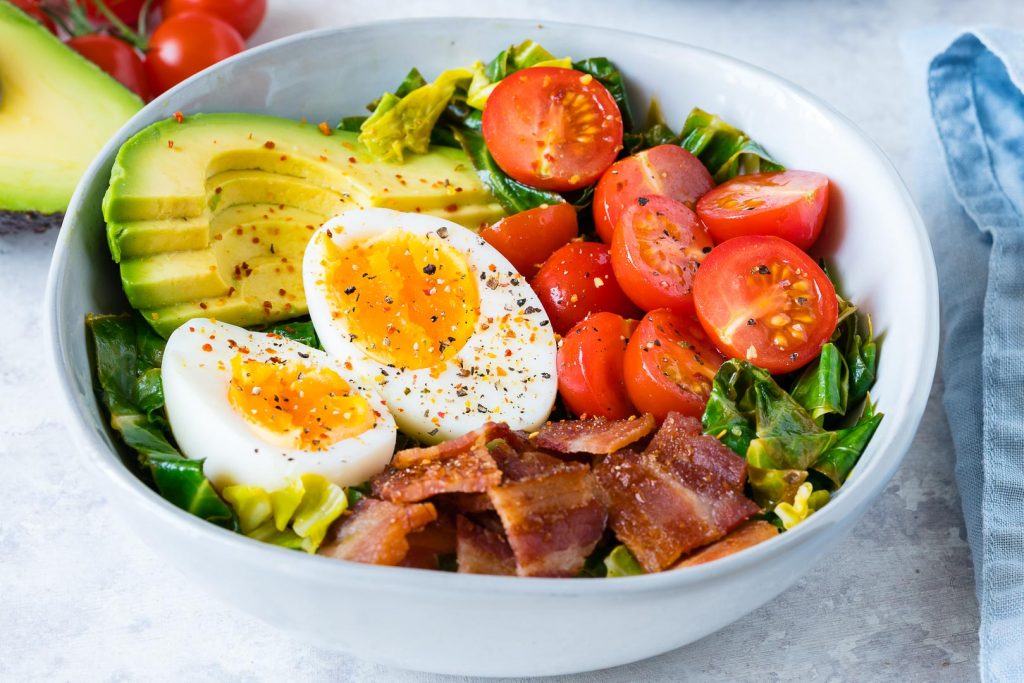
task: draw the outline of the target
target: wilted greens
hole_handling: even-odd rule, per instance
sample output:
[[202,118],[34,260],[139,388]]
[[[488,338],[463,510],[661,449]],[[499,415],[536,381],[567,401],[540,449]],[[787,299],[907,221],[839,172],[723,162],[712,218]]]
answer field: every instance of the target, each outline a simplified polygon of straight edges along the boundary
[[467,129],[453,129],[454,135],[476,168],[477,174],[506,211],[510,213],[515,213],[545,205],[552,205],[564,201],[559,194],[530,187],[511,178],[498,166],[488,150],[481,133]]
[[168,426],[163,413],[164,402],[160,374],[160,367],[165,341],[136,315],[87,316],[87,326],[91,330],[96,354],[96,366],[101,398],[110,414],[112,428],[120,434],[125,443],[137,453],[139,465],[148,472],[160,495],[182,509],[225,528],[237,530],[238,522],[232,509],[223,501],[203,474],[203,461],[185,459],[170,440]]

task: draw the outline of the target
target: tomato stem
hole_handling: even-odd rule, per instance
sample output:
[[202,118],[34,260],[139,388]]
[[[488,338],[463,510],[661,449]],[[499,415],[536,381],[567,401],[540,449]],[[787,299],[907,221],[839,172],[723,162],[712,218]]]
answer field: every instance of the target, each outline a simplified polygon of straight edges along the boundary
[[[96,8],[103,16],[116,30],[119,37],[138,49],[144,51],[148,48],[148,42],[142,33],[133,30],[114,13],[106,4],[105,0],[91,0]],[[72,4],[78,7],[78,0],[72,0]]]

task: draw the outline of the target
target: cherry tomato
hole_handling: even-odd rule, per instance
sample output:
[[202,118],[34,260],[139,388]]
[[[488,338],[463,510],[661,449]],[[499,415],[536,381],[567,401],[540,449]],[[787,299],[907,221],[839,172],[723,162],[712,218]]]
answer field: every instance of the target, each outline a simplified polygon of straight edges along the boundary
[[131,45],[113,36],[98,34],[91,34],[69,38],[67,42],[68,45],[94,63],[144,100],[149,98],[149,88],[142,59]]
[[663,420],[669,412],[675,411],[698,418],[703,414],[716,372],[725,359],[713,346],[696,319],[664,309],[648,312],[631,337],[624,356],[624,374],[627,393],[638,411],[651,413],[659,420]]
[[612,239],[611,252],[612,266],[619,284],[632,301],[645,311],[660,308],[670,308],[681,313],[693,314],[693,279],[704,256],[712,250],[713,242],[693,211],[680,202],[666,197],[642,198],[625,212]]
[[834,287],[817,263],[790,242],[774,236],[748,236],[731,239],[716,247],[705,259],[694,280],[694,297],[697,314],[704,328],[720,350],[732,357],[744,359],[773,373],[789,372],[810,362],[833,333],[837,323],[838,305]]
[[517,270],[528,278],[532,278],[546,259],[557,249],[578,236],[577,212],[568,202],[554,205],[538,207],[509,216],[482,230],[479,235],[505,256]]
[[829,180],[824,174],[802,171],[783,171],[739,176],[722,184],[701,197],[697,204],[697,213],[717,244],[743,235],[772,235],[783,238],[803,249],[809,248],[819,236],[827,213],[829,196]]
[[[112,11],[119,19],[130,27],[136,26],[142,9],[145,4],[145,0],[103,0],[106,7]],[[86,0],[86,6],[88,17],[92,20],[98,22],[107,22],[106,18],[103,14],[92,0]]]
[[44,25],[50,31],[56,33],[56,29],[55,25],[48,15],[40,7],[44,4],[39,0],[11,0],[12,3],[21,10]]
[[557,354],[559,391],[567,407],[576,415],[601,416],[610,419],[625,419],[636,412],[626,393],[623,366],[624,355],[629,338],[636,326],[636,321],[626,320],[614,313],[600,312],[589,316],[572,328],[562,341]]
[[623,127],[621,115],[612,96],[602,84],[591,76],[575,70],[551,67],[535,67],[516,72],[500,82],[490,95],[483,113],[483,133],[487,147],[500,167],[513,178],[528,185],[554,191],[566,191],[589,186],[611,165],[622,146]]
[[257,30],[265,15],[267,8],[267,0],[164,0],[162,7],[165,19],[186,12],[196,10],[215,15],[231,25],[240,33],[243,38],[248,38]]
[[688,151],[676,145],[667,144],[654,147],[616,162],[602,176],[595,189],[593,208],[596,228],[603,242],[609,243],[622,214],[642,196],[663,195],[682,202],[692,209],[698,198],[714,187],[712,176],[701,162]]
[[162,93],[180,82],[204,69],[245,49],[244,40],[234,27],[213,15],[200,12],[188,12],[168,18],[158,26],[150,38],[150,48],[145,61],[146,69],[150,84],[156,94]]
[[622,291],[612,270],[609,249],[606,245],[592,242],[572,242],[555,251],[543,265],[531,282],[550,319],[555,332],[562,336],[589,314],[604,311],[612,312],[627,318],[639,317],[641,313]]

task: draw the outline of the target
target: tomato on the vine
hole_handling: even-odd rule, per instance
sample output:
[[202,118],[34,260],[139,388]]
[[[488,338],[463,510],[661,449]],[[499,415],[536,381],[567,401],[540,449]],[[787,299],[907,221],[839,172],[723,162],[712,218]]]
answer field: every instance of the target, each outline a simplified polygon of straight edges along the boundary
[[142,59],[131,45],[115,37],[101,34],[90,34],[69,38],[66,44],[94,63],[144,100],[149,98],[149,87]]
[[164,19],[190,11],[201,11],[215,15],[235,28],[243,38],[249,38],[257,29],[265,16],[267,8],[267,0],[164,0],[162,7]]
[[150,38],[145,62],[146,70],[154,94],[161,93],[202,70],[245,49],[244,39],[234,27],[213,15],[201,12],[192,11],[169,17],[157,27]]
[[784,171],[739,176],[726,182],[704,195],[697,203],[696,212],[717,244],[732,238],[747,235],[773,235],[787,240],[803,249],[809,248],[817,239],[822,229],[828,208],[829,182],[827,176],[816,172],[798,171]]
[[623,214],[636,203],[639,197],[665,196],[683,203],[692,209],[697,199],[714,187],[712,176],[701,162],[688,151],[676,145],[666,144],[648,149],[614,163],[602,176],[595,189],[593,207],[596,229],[603,242],[611,243],[613,234]]
[[528,278],[532,278],[546,259],[557,249],[578,236],[577,210],[567,202],[553,205],[537,207],[504,218],[492,225],[481,230],[480,236],[505,256],[519,272]]
[[[145,4],[145,0],[102,0],[106,7],[119,19],[130,27],[137,25],[142,10]],[[94,0],[86,0],[85,5],[89,19],[100,22],[105,22],[106,18],[104,14],[99,8]]]
[[602,84],[590,75],[575,70],[553,67],[534,67],[515,72],[498,83],[489,96],[483,113],[482,128],[487,147],[500,167],[513,178],[530,186],[557,191],[568,191],[589,186],[611,165],[622,146],[623,130],[622,118],[614,98]]
[[657,196],[649,198],[642,197],[624,213],[614,234],[611,246],[612,265],[618,281],[629,298],[641,308],[648,311],[659,308],[667,308],[684,313],[693,313],[693,279],[703,259],[712,250],[713,242],[693,211],[680,202],[666,197]]
[[571,242],[554,252],[543,265],[531,282],[550,319],[554,332],[563,335],[589,314],[604,311],[612,312],[627,317],[638,317],[640,312],[622,291],[613,273],[608,246],[593,242]]
[[626,393],[623,366],[623,361],[629,338],[636,326],[636,320],[626,320],[614,313],[600,312],[589,316],[571,329],[563,339],[557,353],[559,392],[567,407],[576,415],[597,416],[613,419],[624,419],[634,414],[635,410]]
[[711,343],[696,319],[663,308],[648,313],[642,320],[630,339],[624,358],[625,385],[629,396],[638,411],[651,413],[660,421],[673,411],[698,418],[702,416],[712,387],[714,376],[725,359]]
[[56,27],[53,21],[42,9],[43,4],[42,0],[10,0],[14,5],[21,10],[44,25],[48,29],[52,32],[56,32]]
[[815,358],[834,332],[837,323],[838,303],[834,287],[828,277],[815,261],[789,241],[773,236],[735,237],[716,247],[704,260],[694,282],[694,298],[697,314],[703,327],[721,351],[734,358],[744,359],[773,373],[789,372],[803,366]]

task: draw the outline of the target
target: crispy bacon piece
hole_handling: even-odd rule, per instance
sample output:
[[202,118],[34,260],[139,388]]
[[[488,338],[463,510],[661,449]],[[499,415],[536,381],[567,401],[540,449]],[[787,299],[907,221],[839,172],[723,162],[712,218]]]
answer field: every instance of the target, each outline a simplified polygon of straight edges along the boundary
[[439,514],[436,520],[428,524],[421,529],[408,535],[407,540],[410,548],[404,559],[400,562],[401,566],[435,570],[439,568],[439,556],[452,554],[456,553],[456,529],[454,517],[450,514]]
[[394,502],[418,502],[439,494],[460,493],[482,493],[501,482],[501,474],[487,448],[487,443],[511,431],[503,424],[487,423],[484,427],[452,440],[429,448],[406,449],[395,454],[390,468],[373,478],[372,487],[375,496]]
[[516,573],[521,576],[576,576],[582,568],[585,560],[602,536],[607,520],[605,505],[598,496],[596,483],[588,465],[574,462],[562,462],[547,454],[527,452],[515,461],[509,460],[504,463],[505,483],[488,491],[516,559]]
[[560,453],[587,453],[599,455],[609,454],[622,449],[645,437],[655,429],[656,423],[654,417],[646,412],[642,417],[616,420],[610,420],[600,417],[583,420],[572,420],[548,423],[541,427],[535,438],[535,443],[539,446]]
[[744,496],[745,462],[713,437],[700,435],[700,424],[691,418],[671,414],[666,421],[668,432],[663,436],[660,430],[644,453],[625,450],[607,456],[594,470],[609,502],[610,525],[619,539],[627,546],[647,572],[659,571],[669,566],[685,553],[718,540],[760,509]]
[[451,493],[449,494],[442,494],[434,498],[435,504],[445,509],[454,511],[458,513],[476,513],[488,511],[493,511],[493,505],[489,497],[486,493]]
[[675,568],[694,566],[722,558],[758,544],[779,534],[778,529],[770,523],[762,520],[751,520],[744,523],[720,540],[693,553],[675,565]]
[[456,550],[459,573],[499,575],[516,575],[516,561],[512,550],[503,534],[489,530],[470,521],[460,514],[456,521]]
[[333,526],[319,553],[333,558],[371,564],[388,565],[397,565],[404,560],[410,548],[408,536],[436,519],[437,512],[431,503],[406,505],[368,498],[364,498],[357,503],[351,514]]

